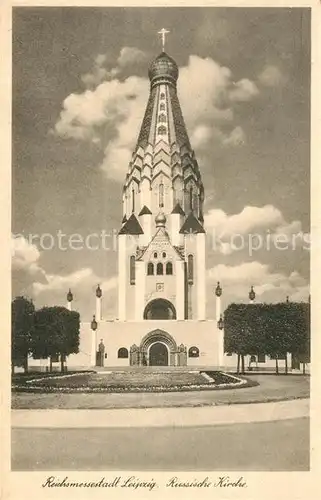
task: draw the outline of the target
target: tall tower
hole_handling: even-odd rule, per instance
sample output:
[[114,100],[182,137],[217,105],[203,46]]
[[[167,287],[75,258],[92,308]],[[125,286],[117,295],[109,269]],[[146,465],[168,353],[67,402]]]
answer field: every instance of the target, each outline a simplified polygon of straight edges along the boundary
[[123,192],[123,219],[118,238],[119,258],[118,262],[119,284],[119,320],[170,319],[174,320],[205,319],[205,231],[203,225],[203,213],[204,191],[198,164],[190,144],[177,94],[178,67],[175,61],[163,51],[153,62],[149,69],[150,93],[141,128],[124,183]]

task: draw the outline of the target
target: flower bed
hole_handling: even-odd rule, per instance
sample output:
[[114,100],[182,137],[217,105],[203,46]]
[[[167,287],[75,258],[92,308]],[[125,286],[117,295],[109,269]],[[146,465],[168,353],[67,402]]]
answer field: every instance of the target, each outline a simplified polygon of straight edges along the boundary
[[84,370],[80,371],[56,372],[40,372],[40,371],[24,373],[20,373],[12,375],[11,379],[13,384],[25,384],[34,381],[43,380],[41,379],[65,378],[71,376],[78,376],[84,374],[90,374],[96,372],[93,370]]
[[256,383],[243,378],[217,371],[196,371],[194,372],[139,372],[111,372],[104,374],[98,374],[94,372],[87,372],[56,375],[32,378],[13,384],[12,389],[15,392],[54,393],[118,393],[141,392],[167,392],[209,390],[220,390],[224,389],[245,387],[251,385],[257,385]]

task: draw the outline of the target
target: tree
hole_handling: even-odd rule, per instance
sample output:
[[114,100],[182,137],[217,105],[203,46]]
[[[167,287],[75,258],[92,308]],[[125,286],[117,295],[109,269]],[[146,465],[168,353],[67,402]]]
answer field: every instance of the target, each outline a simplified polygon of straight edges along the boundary
[[11,346],[12,368],[13,374],[15,365],[24,367],[25,372],[28,372],[28,357],[31,350],[31,344],[34,331],[34,315],[35,309],[33,303],[23,296],[18,296],[12,302],[12,315],[11,319],[12,323],[12,337]]
[[299,357],[304,364],[309,360],[310,346],[310,303],[289,303],[267,304],[232,304],[226,309],[224,323],[225,327],[224,336],[224,351],[237,353],[238,358],[237,373],[242,359],[242,373],[244,369],[244,354],[267,354],[275,359],[277,375],[279,372],[278,359],[285,359],[285,372],[288,373],[287,358],[287,353],[291,353]]
[[293,304],[292,319],[292,323],[293,327],[294,335],[291,336],[291,353],[297,357],[303,365],[303,371],[305,374],[305,367],[306,363],[310,362],[310,303],[303,303],[299,303]]
[[61,362],[61,371],[64,371],[64,363],[67,356],[73,353],[79,353],[79,340],[80,318],[79,313],[74,311],[70,311],[62,307],[60,312],[61,328],[57,340],[57,344]]
[[264,323],[263,345],[264,353],[268,354],[273,359],[275,359],[276,370],[276,374],[279,374],[279,364],[278,366],[279,359],[285,359],[285,367],[287,373],[287,352],[289,352],[289,338],[290,333],[288,317],[289,308],[287,303],[280,303],[276,304],[266,304],[264,312],[265,316]]
[[244,355],[249,354],[258,353],[258,347],[257,343],[258,339],[257,331],[258,333],[259,323],[255,308],[252,304],[231,304],[226,310],[224,316],[224,352],[233,352],[237,354],[237,373],[240,373],[240,361],[241,363],[241,371],[243,374],[245,370],[244,361]]
[[67,356],[72,353],[77,353],[79,350],[79,331],[80,323],[79,314],[74,311],[70,311],[63,307],[54,306],[56,307],[44,307],[36,312],[35,317],[35,331],[32,349],[33,356],[36,357],[50,358],[50,371],[52,371],[52,362],[53,358],[60,356],[61,366],[61,371],[64,371],[64,363]]

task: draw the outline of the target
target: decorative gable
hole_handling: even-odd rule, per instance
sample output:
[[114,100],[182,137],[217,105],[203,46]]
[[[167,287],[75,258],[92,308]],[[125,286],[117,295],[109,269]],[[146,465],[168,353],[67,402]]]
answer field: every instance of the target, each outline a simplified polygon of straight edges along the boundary
[[180,234],[190,234],[205,233],[205,231],[202,225],[201,224],[192,212],[191,212],[183,224],[180,230]]
[[141,226],[135,215],[136,214],[132,214],[129,219],[128,219],[120,230],[118,235],[124,234],[137,235],[144,234]]
[[185,213],[180,204],[181,203],[177,203],[171,213],[174,214],[179,214],[183,216],[185,216]]
[[158,254],[160,258],[164,258],[161,254],[166,253],[166,259],[180,260],[184,260],[179,250],[171,244],[167,231],[162,227],[160,227],[155,234],[148,246],[144,250],[144,251],[140,256],[138,260],[143,260],[147,262],[153,258],[154,254]]
[[144,206],[141,210],[138,215],[140,216],[144,215],[148,215],[146,214],[150,215],[152,214],[151,210],[145,205]]

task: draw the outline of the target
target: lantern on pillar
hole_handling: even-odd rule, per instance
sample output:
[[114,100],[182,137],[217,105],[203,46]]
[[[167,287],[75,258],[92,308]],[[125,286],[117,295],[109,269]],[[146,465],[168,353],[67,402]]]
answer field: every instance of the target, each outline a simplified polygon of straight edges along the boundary
[[254,291],[254,289],[252,285],[249,293],[249,296],[250,302],[254,302],[256,295]]
[[225,329],[224,328],[224,320],[221,314],[220,317],[217,323],[218,328],[221,330]]
[[222,293],[222,289],[220,285],[220,283],[218,280],[217,285],[215,291],[215,293],[217,297],[221,297]]
[[68,310],[72,311],[71,310],[72,305],[71,304],[73,300],[73,295],[71,291],[71,290],[70,288],[67,294],[67,306]]
[[96,297],[100,299],[102,296],[102,291],[99,284],[98,285],[96,289]]
[[95,315],[93,315],[93,318],[90,325],[91,327],[92,334],[91,337],[91,365],[94,366],[96,365],[96,347],[97,343],[96,338],[96,331],[98,327],[98,323],[97,323]]
[[92,331],[96,332],[95,331],[97,330],[98,324],[96,320],[95,314],[94,316],[93,314],[93,318],[91,322],[91,327]]
[[101,290],[99,283],[96,289],[96,319],[99,323],[102,319],[102,288]]
[[222,289],[220,285],[220,282],[217,282],[217,285],[215,289],[216,301],[216,321],[219,321],[221,314],[221,303]]

